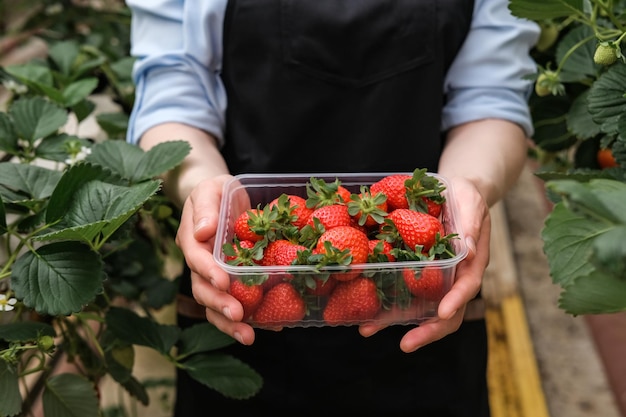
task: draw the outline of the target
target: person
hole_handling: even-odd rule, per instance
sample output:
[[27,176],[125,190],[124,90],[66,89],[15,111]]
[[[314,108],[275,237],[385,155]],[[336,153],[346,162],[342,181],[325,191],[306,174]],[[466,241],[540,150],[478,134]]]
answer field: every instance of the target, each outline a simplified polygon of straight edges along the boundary
[[[183,372],[178,372],[175,416],[208,415],[218,410],[231,416],[265,416],[291,412],[304,416],[326,413],[374,416],[490,416],[486,375],[487,343],[485,318],[476,316],[482,277],[489,260],[490,209],[516,180],[524,165],[532,124],[527,103],[532,85],[524,76],[537,70],[529,52],[540,33],[536,24],[511,16],[507,0],[327,0],[305,1],[248,0],[185,1],[181,0],[126,0],[132,12],[132,53],[135,57],[136,102],[131,116],[127,141],[147,149],[168,140],[187,140],[192,148],[184,163],[165,177],[165,191],[183,207],[176,241],[183,252],[188,273],[182,276],[179,324],[184,327],[206,319],[239,342],[225,349],[257,370],[265,382],[259,393],[248,400],[231,400],[193,381]],[[454,188],[469,254],[458,266],[453,287],[440,303],[437,320],[418,326],[395,325],[382,328],[373,325],[260,330],[242,322],[242,305],[227,293],[230,278],[211,258],[223,183],[237,173],[408,172],[424,167],[449,179]],[[192,317],[189,301],[201,307],[201,317]]]

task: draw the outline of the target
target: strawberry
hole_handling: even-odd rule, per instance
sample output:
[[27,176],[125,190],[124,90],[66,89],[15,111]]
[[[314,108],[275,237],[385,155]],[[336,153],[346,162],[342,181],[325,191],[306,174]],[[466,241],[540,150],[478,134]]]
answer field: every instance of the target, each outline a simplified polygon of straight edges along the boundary
[[256,310],[260,304],[263,296],[263,286],[252,283],[245,283],[240,280],[232,280],[229,290],[229,293],[242,304],[244,312],[244,320],[248,319]]
[[356,219],[359,225],[367,227],[377,226],[383,222],[384,218],[387,214],[387,210],[388,206],[387,201],[387,196],[381,192],[374,194],[364,186],[361,186],[359,194],[353,194],[347,206],[349,214]]
[[321,296],[327,296],[331,293],[338,283],[339,281],[331,277],[325,278],[327,279],[315,277],[307,281],[307,286],[305,287],[305,291],[307,295]]
[[[358,264],[367,262],[369,251],[369,240],[366,234],[360,230],[350,226],[338,226],[323,233],[318,240],[317,244],[313,251],[316,254],[322,255],[320,261],[323,265],[343,265]],[[359,272],[354,271],[349,273],[337,273],[331,275],[338,280],[343,281],[352,279],[359,275]]]
[[405,174],[392,174],[384,177],[374,183],[370,187],[370,192],[374,195],[382,192],[387,198],[388,210],[391,211],[400,208],[410,208],[406,196],[406,192],[405,181],[412,179],[411,175]]
[[[443,225],[439,219],[426,213],[415,211],[408,209],[398,209],[391,212],[385,221],[386,226],[382,228],[384,233],[395,228],[405,246],[409,249],[419,252],[427,252],[444,234],[444,229]],[[417,246],[422,247],[421,251],[416,250]]]
[[340,204],[329,205],[320,207],[314,210],[311,214],[308,221],[308,225],[315,228],[314,219],[318,219],[326,231],[334,227],[341,226],[349,226],[352,220],[346,205]]
[[369,242],[369,247],[368,262],[374,263],[377,262],[392,262],[396,260],[393,254],[392,255],[393,245],[385,240],[375,239],[371,239]]
[[351,192],[342,185],[338,179],[330,183],[329,183],[322,179],[311,177],[309,182],[307,185],[307,196],[306,205],[310,208],[317,208],[328,205],[337,204],[337,203],[344,204],[350,201]]
[[286,217],[290,223],[299,229],[306,225],[310,216],[313,211],[313,209],[306,207],[306,199],[297,195],[283,194],[270,202],[269,207],[271,208],[276,206],[278,210],[278,217],[281,218]]
[[278,224],[276,220],[278,214],[277,210],[268,208],[264,209],[257,207],[243,212],[239,215],[234,224],[234,234],[240,241],[249,240],[255,242],[262,240],[265,237],[272,240]]
[[410,293],[417,297],[422,297],[427,300],[434,301],[439,301],[445,294],[444,287],[443,274],[441,269],[433,267],[426,267],[418,271],[408,269],[404,269],[402,272],[404,281]]
[[266,292],[260,304],[252,316],[252,321],[260,327],[280,327],[300,321],[306,316],[306,305],[300,293],[288,282],[282,282],[277,284]]
[[376,285],[371,279],[361,276],[349,281],[339,282],[328,298],[328,302],[323,313],[323,319],[330,325],[350,324],[374,318],[381,308],[382,303],[380,294]]
[[299,252],[305,251],[307,248],[301,245],[286,241],[277,240],[272,243],[281,242],[285,242],[277,245],[274,249],[273,258],[273,265],[281,265],[285,266],[294,264],[298,257]]

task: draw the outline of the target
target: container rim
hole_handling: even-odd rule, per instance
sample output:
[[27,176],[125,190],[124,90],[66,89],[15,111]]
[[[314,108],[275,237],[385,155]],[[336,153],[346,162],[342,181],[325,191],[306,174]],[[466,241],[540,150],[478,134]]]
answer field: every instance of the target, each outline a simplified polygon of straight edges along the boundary
[[[330,273],[352,271],[384,272],[389,271],[397,271],[409,268],[414,269],[429,267],[448,268],[453,267],[468,256],[468,250],[462,229],[455,230],[458,249],[454,257],[443,259],[419,261],[385,262],[352,264],[348,266],[327,266],[320,268],[310,265],[264,266],[241,266],[230,265],[222,260],[222,246],[225,242],[225,232],[226,227],[222,224],[218,224],[214,245],[213,256],[216,263],[225,271],[233,275],[254,274],[281,274]],[[289,185],[286,180],[308,181],[311,177],[318,178],[338,178],[341,183],[346,179],[353,179],[367,177],[381,178],[385,176],[401,174],[410,176],[414,172],[398,171],[393,172],[333,173],[326,172],[310,173],[266,173],[258,174],[248,173],[235,175],[224,184],[220,206],[220,213],[224,213],[228,209],[229,191],[233,185],[247,179],[261,180],[266,179],[281,179],[280,183],[264,185],[270,187],[281,187]],[[439,174],[426,171],[426,175],[433,176],[444,184],[446,193],[446,202],[457,227],[459,209],[452,184],[444,177]],[[263,184],[252,184],[252,186],[260,186]],[[220,221],[224,218],[220,214]]]

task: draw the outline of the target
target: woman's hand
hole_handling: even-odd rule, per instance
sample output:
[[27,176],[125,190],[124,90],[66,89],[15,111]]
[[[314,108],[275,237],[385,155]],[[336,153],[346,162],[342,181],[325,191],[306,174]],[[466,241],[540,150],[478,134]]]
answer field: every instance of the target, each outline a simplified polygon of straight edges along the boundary
[[227,292],[230,285],[230,276],[215,261],[213,257],[213,251],[218,222],[223,185],[233,177],[229,175],[220,175],[201,182],[194,188],[185,202],[182,210],[181,221],[176,238],[176,242],[183,252],[187,264],[191,270],[192,292],[195,299],[199,304],[206,307],[206,318],[219,329],[244,344],[252,344],[255,336],[253,328],[249,325],[242,322],[243,314],[242,304]]
[[[440,339],[451,333],[455,332],[461,325],[467,303],[477,295],[481,287],[483,274],[488,264],[489,259],[491,219],[488,206],[476,187],[471,181],[461,178],[451,178],[450,182],[455,194],[458,213],[459,226],[463,232],[468,251],[467,257],[457,265],[455,281],[451,289],[440,302],[437,319],[425,323],[407,332],[400,342],[400,348],[406,352],[412,352],[420,347]],[[362,325],[359,332],[364,336],[371,336],[383,327],[376,325]]]

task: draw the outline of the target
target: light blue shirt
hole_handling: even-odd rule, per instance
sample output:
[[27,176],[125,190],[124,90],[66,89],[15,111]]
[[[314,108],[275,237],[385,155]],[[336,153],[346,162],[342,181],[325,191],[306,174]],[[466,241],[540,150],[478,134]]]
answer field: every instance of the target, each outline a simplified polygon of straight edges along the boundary
[[[222,35],[223,21],[227,0],[126,0],[133,13],[131,29],[132,53],[137,59],[134,69],[136,96],[127,137],[129,142],[136,143],[147,129],[164,122],[180,122],[210,132],[223,144],[227,100],[220,74],[222,58]],[[519,124],[530,137],[534,133],[527,101],[533,85],[522,76],[536,72],[536,65],[528,53],[538,38],[539,28],[535,23],[512,16],[508,8],[509,0],[475,0],[475,9],[470,31],[463,46],[449,70],[444,87],[447,101],[442,114],[442,131],[466,122],[489,118],[505,119]]]

